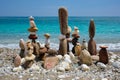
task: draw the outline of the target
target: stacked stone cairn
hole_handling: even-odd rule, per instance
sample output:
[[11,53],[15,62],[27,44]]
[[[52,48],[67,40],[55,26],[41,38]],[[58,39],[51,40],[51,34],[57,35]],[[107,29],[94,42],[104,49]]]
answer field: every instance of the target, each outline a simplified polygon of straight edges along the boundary
[[91,19],[89,27],[89,35],[90,39],[88,43],[88,51],[89,51],[91,55],[96,55],[97,54],[96,43],[93,39],[95,35],[95,27],[93,19]]
[[79,41],[80,36],[79,33],[78,27],[75,26],[74,28],[74,32],[72,34],[72,38],[73,36],[72,41],[73,46],[72,51],[76,56],[79,56],[81,52],[81,45]]
[[31,15],[30,18],[30,28],[27,30],[30,32],[29,39],[33,40],[31,41],[35,43],[35,41],[37,38],[36,31],[38,31],[38,29],[35,24],[34,21],[34,19]]
[[[33,40],[32,41],[31,43],[31,41],[27,41],[25,44],[25,41],[22,39],[20,40],[19,45],[21,49],[20,54],[19,56],[18,54],[14,60],[14,62],[15,68],[12,70],[16,71],[22,68],[18,66],[21,66],[25,69],[30,68],[34,62],[36,55],[35,57],[36,50],[34,44],[35,46],[36,42],[35,40],[37,39],[36,32],[38,30],[34,22],[34,18],[31,16],[29,17],[30,21],[30,28],[27,30],[30,32],[29,39]],[[16,66],[16,64],[18,64],[19,62],[19,65]]]
[[63,8],[59,8],[58,14],[59,12],[59,20],[60,26],[61,36],[59,38],[60,42],[59,47],[59,52],[57,52],[63,56],[66,54],[67,54],[67,41],[66,36],[68,25],[68,14],[67,9],[66,9],[62,7]]
[[[51,49],[50,46],[50,34],[48,33],[44,34],[46,40],[44,45],[38,42],[36,42],[37,37],[36,33],[38,30],[38,29],[35,24],[34,19],[32,16],[28,19],[30,19],[30,27],[28,30],[30,33],[29,37],[28,37],[30,40],[26,42],[22,39],[20,40],[19,45],[21,49],[19,56],[18,54],[15,56],[14,63],[15,68],[13,68],[13,71],[18,71],[22,69],[22,68],[26,69],[31,67],[37,59],[38,60],[43,60],[43,67],[46,69],[51,69],[55,67],[57,64],[57,68],[55,68],[59,71],[67,71],[71,69],[71,65],[75,62],[71,61],[77,57],[77,59],[81,66],[82,70],[89,70],[88,64],[89,65],[90,65],[94,62],[92,61],[99,62],[97,65],[98,66],[106,66],[103,64],[107,64],[108,62],[108,56],[106,48],[108,47],[104,46],[100,46],[101,50],[99,51],[99,55],[97,55],[96,43],[93,38],[94,38],[95,34],[95,28],[94,21],[92,20],[90,20],[89,31],[89,35],[90,39],[88,43],[88,45],[84,38],[82,45],[80,44],[79,39],[80,38],[79,31],[78,27],[75,26],[74,28],[74,32],[72,34],[72,40],[70,39],[70,35],[71,29],[68,25],[68,13],[66,8],[62,7],[58,10],[61,35],[59,38],[60,41],[59,46],[59,50]],[[72,42],[73,46],[72,50],[70,52],[69,46],[69,42]]]
[[59,14],[59,18],[60,28],[61,34],[59,38],[59,41],[60,39],[58,54],[60,55],[57,55],[57,56],[60,61],[60,62],[57,68],[58,71],[67,71],[71,69],[70,64],[71,66],[72,61],[71,60],[71,56],[74,57],[74,55],[70,52],[69,47],[69,42],[71,41],[70,36],[71,28],[72,27],[68,26],[68,13],[66,8],[62,7],[61,8],[60,7],[58,12]]

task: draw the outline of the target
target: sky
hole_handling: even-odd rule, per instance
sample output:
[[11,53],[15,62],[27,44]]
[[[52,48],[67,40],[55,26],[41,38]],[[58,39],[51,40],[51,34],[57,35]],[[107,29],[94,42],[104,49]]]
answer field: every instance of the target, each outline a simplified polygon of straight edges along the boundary
[[32,16],[30,15],[35,16],[58,16],[58,10],[60,7],[64,7],[67,8],[68,12],[68,15],[71,16],[120,16],[120,0],[0,0],[0,16]]

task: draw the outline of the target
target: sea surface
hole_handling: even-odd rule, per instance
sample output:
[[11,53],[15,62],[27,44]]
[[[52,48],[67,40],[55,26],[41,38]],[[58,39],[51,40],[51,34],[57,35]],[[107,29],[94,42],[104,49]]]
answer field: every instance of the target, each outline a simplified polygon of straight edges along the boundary
[[[74,31],[74,26],[77,26],[79,29],[80,33],[80,37],[79,42],[82,44],[83,39],[86,39],[87,43],[89,40],[89,24],[91,19],[94,19],[95,27],[96,27],[96,31],[94,39],[96,41],[97,45],[97,48],[98,50],[100,45],[104,45],[108,46],[108,50],[120,50],[120,17],[68,17],[68,24]],[[30,28],[29,22],[29,18],[27,17],[0,17],[0,48],[2,47],[13,48],[11,49],[18,48],[19,48],[19,41],[20,39],[24,39],[26,42],[28,39],[29,34],[28,30],[29,26]],[[60,30],[59,19],[58,17],[33,17],[36,19],[34,20],[39,30],[37,32],[38,39],[35,41],[39,41],[40,43],[44,43],[45,41],[45,39],[43,35],[46,33],[49,33],[51,36],[50,40],[51,42],[50,46],[53,48],[58,48],[59,46],[59,40],[58,38],[60,34]],[[72,48],[72,43],[71,46]]]

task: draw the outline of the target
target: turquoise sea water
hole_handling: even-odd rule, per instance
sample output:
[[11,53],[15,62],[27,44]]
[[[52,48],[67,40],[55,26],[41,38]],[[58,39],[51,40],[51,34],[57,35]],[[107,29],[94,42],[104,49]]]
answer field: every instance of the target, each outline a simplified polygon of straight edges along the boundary
[[[89,36],[88,31],[90,19],[94,19],[95,24],[96,28],[96,33],[94,38],[97,44],[97,48],[99,48],[99,45],[106,45],[110,48],[107,49],[114,50],[120,50],[120,17],[68,17],[68,25],[72,27],[70,28],[74,29],[74,26],[77,26],[79,28],[80,32],[80,38],[79,40],[81,44],[82,42],[83,41],[81,40],[86,39],[87,42],[89,40]],[[27,17],[0,17],[0,47],[18,48],[19,48],[19,41],[22,37],[26,42],[28,40],[29,32],[27,30],[29,27],[29,18]],[[50,37],[51,43],[51,47],[58,47],[59,45],[59,40],[58,38],[60,34],[60,30],[59,21],[58,17],[33,17],[35,18],[35,22],[38,28],[39,29],[37,33],[38,37],[37,41],[44,43],[45,39],[43,35],[45,34],[43,33],[50,33],[51,35],[51,39]]]

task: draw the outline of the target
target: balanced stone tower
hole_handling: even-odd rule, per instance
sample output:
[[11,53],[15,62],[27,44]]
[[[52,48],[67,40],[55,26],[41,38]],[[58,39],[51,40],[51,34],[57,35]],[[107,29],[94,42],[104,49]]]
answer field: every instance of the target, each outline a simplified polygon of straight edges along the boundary
[[89,27],[89,35],[90,39],[88,43],[88,51],[89,51],[91,55],[96,55],[97,53],[96,47],[96,43],[93,39],[95,35],[95,27],[93,19],[91,19]]
[[30,32],[29,39],[33,40],[31,41],[35,43],[35,39],[37,39],[36,31],[38,31],[38,29],[35,24],[34,21],[34,19],[31,15],[29,19],[30,19],[30,28],[27,30]]
[[59,12],[58,10],[59,16],[60,29],[62,36],[60,38],[59,50],[59,54],[63,55],[66,54],[67,54],[67,43],[66,36],[68,25],[68,14],[67,9],[66,9],[62,7],[63,8],[59,8]]
[[31,33],[30,34],[28,38],[32,40],[33,52],[35,55],[39,54],[39,52],[36,46],[37,46],[37,44],[35,40],[37,39],[36,31],[37,33],[38,29],[36,26],[36,25],[34,21],[34,18],[31,16],[29,17],[30,21],[30,28],[27,30]]

